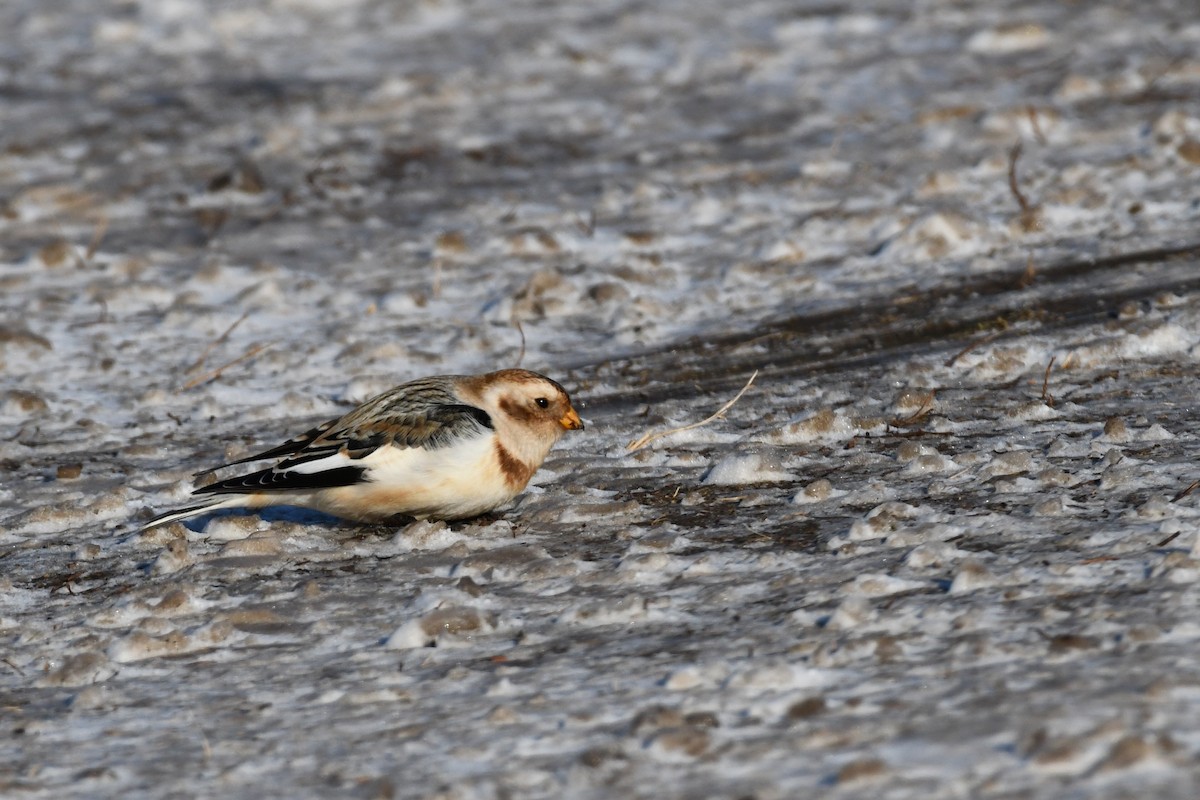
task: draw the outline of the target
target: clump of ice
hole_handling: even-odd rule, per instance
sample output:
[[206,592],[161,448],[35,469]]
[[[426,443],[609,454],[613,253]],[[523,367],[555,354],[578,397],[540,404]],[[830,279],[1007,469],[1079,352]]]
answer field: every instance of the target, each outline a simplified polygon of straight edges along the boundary
[[229,515],[216,517],[208,521],[203,530],[204,538],[211,541],[228,541],[244,539],[255,532],[266,528],[268,524],[259,516],[252,514],[231,514]]
[[897,450],[897,460],[906,465],[905,472],[909,474],[936,474],[950,472],[960,469],[959,465],[952,459],[941,454],[935,447],[912,441],[904,441]]
[[1168,321],[1151,324],[1116,336],[1106,337],[1072,349],[1059,361],[1072,368],[1089,368],[1130,359],[1145,359],[1192,351],[1200,340],[1200,334],[1176,322]]
[[[849,541],[863,541],[883,538],[905,526],[907,521],[922,518],[929,511],[919,507],[894,501],[881,504],[872,509],[863,519],[854,520],[844,538]],[[830,546],[835,546],[832,540]],[[843,541],[840,537],[837,541]]]
[[235,635],[235,629],[230,623],[221,620],[186,630],[173,629],[163,635],[154,635],[141,631],[134,631],[115,641],[108,648],[107,655],[114,662],[122,664],[165,656],[175,656],[220,645],[226,646],[231,637]]
[[151,566],[151,573],[157,575],[164,575],[177,572],[193,564],[194,559],[189,550],[187,541],[183,538],[170,541],[156,557]]
[[957,594],[970,592],[996,585],[999,580],[979,561],[969,557],[961,563],[954,577],[949,590],[951,594]]
[[832,670],[814,668],[779,658],[762,658],[753,663],[737,668],[728,678],[725,683],[726,688],[742,694],[778,693],[793,690],[819,688],[837,683],[838,673]]
[[854,422],[841,411],[826,407],[812,414],[787,424],[776,430],[765,434],[763,438],[767,441],[780,444],[803,444],[817,442],[845,440],[854,436],[858,429]]
[[662,684],[663,688],[673,691],[687,691],[702,687],[712,688],[718,686],[728,678],[729,670],[728,666],[724,664],[708,664],[686,665],[673,670],[663,679]]
[[736,485],[791,481],[795,479],[794,475],[784,469],[781,461],[777,458],[756,452],[728,455],[717,461],[707,472],[702,481],[705,485]]
[[1176,438],[1175,434],[1166,429],[1161,425],[1156,423],[1150,426],[1140,433],[1138,437],[1138,441],[1143,442],[1156,442],[1172,440]]
[[1005,411],[1005,416],[1010,419],[1022,421],[1036,421],[1054,419],[1063,416],[1063,408],[1059,406],[1053,406],[1041,399],[1022,403]]
[[993,477],[1013,475],[1032,472],[1036,465],[1033,455],[1030,451],[1020,450],[997,454],[979,471],[984,479]]
[[908,566],[915,569],[944,566],[955,562],[965,555],[964,551],[960,550],[950,543],[943,541],[932,541],[920,544],[914,548],[905,556],[904,563]]
[[1044,48],[1053,41],[1052,35],[1043,26],[1031,23],[1021,23],[990,28],[978,31],[967,41],[966,48],[971,52],[988,55],[1004,55],[1026,50]]
[[836,489],[829,479],[821,478],[810,483],[804,487],[793,496],[792,503],[799,505],[818,503],[846,495],[847,491]]
[[876,616],[870,601],[865,597],[857,594],[846,598],[841,602],[827,621],[825,627],[831,630],[848,630],[859,626],[871,620]]
[[638,595],[627,595],[618,599],[594,601],[583,601],[571,604],[558,617],[559,622],[567,625],[589,627],[616,624],[628,624],[646,619],[650,613],[650,604],[645,597]]
[[57,687],[64,686],[84,686],[105,681],[116,675],[119,671],[103,652],[89,650],[68,656],[57,668],[41,677],[38,683],[43,686]]
[[434,609],[426,613],[408,620],[399,626],[384,642],[387,649],[411,649],[436,646],[443,647],[449,645],[464,646],[470,644],[476,636],[490,633],[496,629],[497,623],[495,616],[469,606],[448,605]]
[[960,367],[965,367],[973,379],[984,381],[992,381],[998,379],[1013,379],[1032,369],[1040,367],[1044,369],[1052,354],[1051,347],[1036,340],[1025,340],[1017,344],[1001,344],[988,348],[980,348],[975,352],[961,358],[958,363]]
[[387,555],[411,552],[443,550],[464,541],[463,534],[454,530],[443,521],[418,521],[405,526],[393,537],[386,549],[380,552]]

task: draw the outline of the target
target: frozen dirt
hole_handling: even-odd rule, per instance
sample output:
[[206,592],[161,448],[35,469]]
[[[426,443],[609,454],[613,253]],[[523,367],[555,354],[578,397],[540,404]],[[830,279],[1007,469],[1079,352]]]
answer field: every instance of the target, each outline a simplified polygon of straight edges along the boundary
[[[6,0],[0,7],[0,789],[3,797],[722,798],[1194,798],[1200,790],[1200,502],[1195,390],[1200,361],[1200,31],[1194,2],[839,2],[347,0]],[[406,378],[508,367],[519,361],[566,384],[589,426],[564,441],[515,505],[478,522],[364,527],[293,511],[218,516],[138,534],[138,522],[186,501],[195,471],[278,441]],[[759,370],[755,382],[722,419],[627,450],[641,434],[703,420]]]

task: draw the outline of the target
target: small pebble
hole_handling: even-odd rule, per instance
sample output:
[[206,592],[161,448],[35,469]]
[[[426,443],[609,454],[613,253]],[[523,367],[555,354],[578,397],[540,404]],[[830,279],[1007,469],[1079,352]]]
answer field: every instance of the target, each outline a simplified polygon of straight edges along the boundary
[[79,478],[82,472],[82,463],[60,464],[56,469],[56,478],[60,480],[73,480]]

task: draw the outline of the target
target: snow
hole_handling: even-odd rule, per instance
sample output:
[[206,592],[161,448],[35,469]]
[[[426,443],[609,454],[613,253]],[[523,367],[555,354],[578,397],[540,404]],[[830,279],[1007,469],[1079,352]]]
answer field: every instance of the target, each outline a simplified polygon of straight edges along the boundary
[[[1200,207],[1195,198],[1200,120],[1188,104],[1200,82],[1193,4],[873,3],[854,7],[787,2],[393,3],[382,0],[175,0],[153,3],[12,0],[0,7],[6,37],[0,67],[0,593],[0,794],[39,797],[261,796],[494,797],[1195,797],[1200,746],[1196,392],[1200,363]],[[565,384],[585,419],[512,506],[479,521],[366,527],[285,508],[138,533],[141,520],[186,502],[197,471],[281,441],[407,378],[509,367],[518,361]],[[630,440],[709,418],[759,370],[754,385],[721,417],[628,452]]]
[[735,485],[768,482],[794,481],[794,476],[783,468],[782,464],[777,460],[763,454],[753,452],[742,454],[732,454],[717,461],[703,478],[703,483],[710,485]]

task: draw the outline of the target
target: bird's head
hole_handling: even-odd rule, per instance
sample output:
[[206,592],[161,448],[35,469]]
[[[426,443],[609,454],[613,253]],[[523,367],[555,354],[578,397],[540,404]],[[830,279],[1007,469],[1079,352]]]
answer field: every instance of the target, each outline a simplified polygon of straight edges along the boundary
[[510,369],[484,375],[480,392],[485,409],[492,417],[516,429],[526,429],[529,433],[552,443],[567,431],[584,429],[584,424],[572,405],[570,397],[560,384],[540,374],[525,370]]

